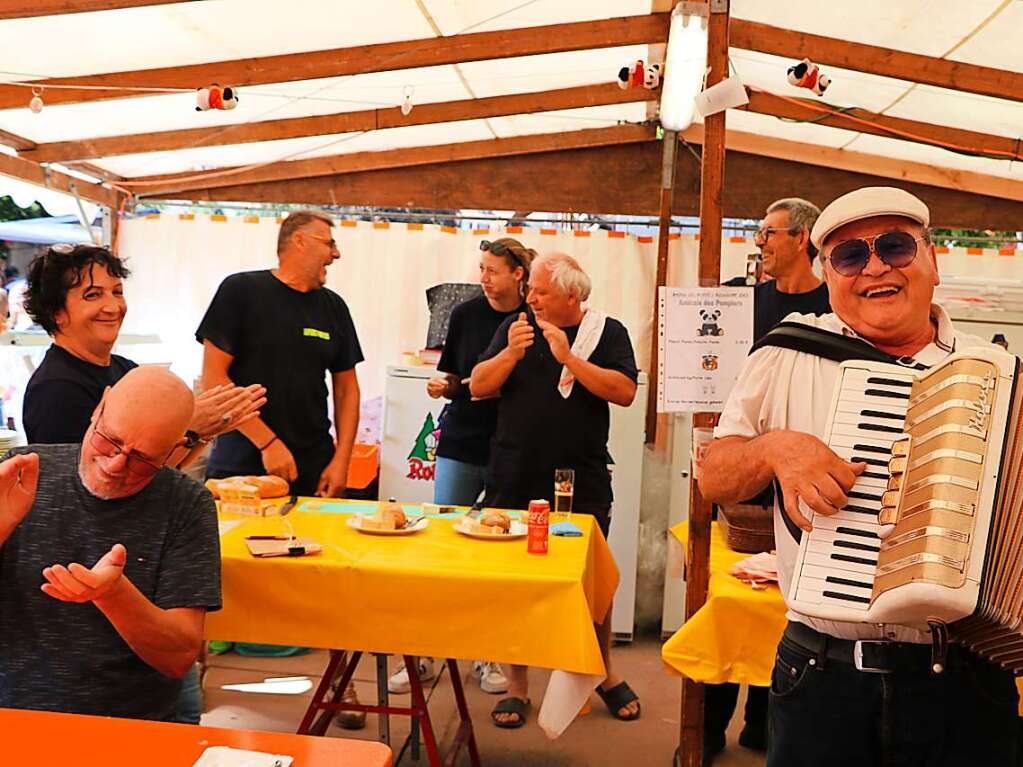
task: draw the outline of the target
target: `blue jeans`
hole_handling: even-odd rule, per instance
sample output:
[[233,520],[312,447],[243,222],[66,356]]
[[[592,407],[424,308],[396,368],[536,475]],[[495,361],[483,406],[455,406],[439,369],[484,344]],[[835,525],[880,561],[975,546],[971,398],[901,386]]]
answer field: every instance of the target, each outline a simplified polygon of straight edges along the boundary
[[827,658],[822,661],[784,637],[778,648],[770,691],[767,767],[999,767],[1016,766],[1018,743],[1017,694],[1012,674],[963,651],[964,661],[935,676],[922,665],[919,671],[898,671],[891,673],[864,673],[850,664]]
[[179,696],[175,721],[181,723],[198,725],[204,708],[202,691],[200,681],[199,668],[198,664],[194,664],[183,678],[181,690]]
[[437,456],[435,470],[434,504],[472,506],[483,492],[486,466],[478,465]]

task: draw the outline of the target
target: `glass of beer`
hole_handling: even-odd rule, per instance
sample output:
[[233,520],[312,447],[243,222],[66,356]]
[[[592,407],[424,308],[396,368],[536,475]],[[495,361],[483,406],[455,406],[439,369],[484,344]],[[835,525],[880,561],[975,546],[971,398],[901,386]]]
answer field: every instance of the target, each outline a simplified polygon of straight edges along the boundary
[[555,469],[554,484],[554,503],[551,511],[552,523],[567,522],[572,510],[575,474],[574,469],[568,468]]

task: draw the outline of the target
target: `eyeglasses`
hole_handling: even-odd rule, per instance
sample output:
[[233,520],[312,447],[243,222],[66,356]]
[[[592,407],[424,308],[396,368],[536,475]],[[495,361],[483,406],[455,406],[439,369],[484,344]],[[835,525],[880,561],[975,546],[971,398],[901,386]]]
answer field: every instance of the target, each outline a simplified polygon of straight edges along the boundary
[[754,241],[757,242],[766,243],[770,236],[777,232],[788,231],[787,229],[776,227],[765,227],[757,230],[754,234]]
[[843,241],[835,246],[828,257],[834,270],[845,277],[854,277],[861,273],[869,261],[872,252],[889,267],[902,269],[907,267],[915,260],[918,250],[918,245],[925,237],[914,237],[910,233],[902,231],[892,231],[879,234],[869,238],[860,238]]
[[302,232],[303,236],[305,236],[324,242],[328,243],[329,248],[332,250],[339,250],[336,242],[333,238],[321,236],[307,232]]
[[[112,438],[102,433],[99,427],[99,421],[102,416],[102,408],[91,433],[90,444],[94,450],[104,457],[112,458],[125,452],[124,447]],[[126,467],[128,472],[140,478],[152,476],[160,470],[161,465],[148,460],[135,451],[131,451],[126,454]]]

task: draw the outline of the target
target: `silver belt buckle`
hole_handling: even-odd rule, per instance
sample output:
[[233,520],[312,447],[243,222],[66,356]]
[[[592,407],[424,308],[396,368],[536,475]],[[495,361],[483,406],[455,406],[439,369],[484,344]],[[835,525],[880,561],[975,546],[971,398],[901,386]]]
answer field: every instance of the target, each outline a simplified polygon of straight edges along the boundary
[[883,674],[892,673],[891,669],[866,666],[863,663],[863,654],[862,650],[863,646],[868,644],[885,645],[890,644],[890,642],[879,640],[856,640],[853,649],[853,659],[855,668],[859,671],[866,673],[872,673]]

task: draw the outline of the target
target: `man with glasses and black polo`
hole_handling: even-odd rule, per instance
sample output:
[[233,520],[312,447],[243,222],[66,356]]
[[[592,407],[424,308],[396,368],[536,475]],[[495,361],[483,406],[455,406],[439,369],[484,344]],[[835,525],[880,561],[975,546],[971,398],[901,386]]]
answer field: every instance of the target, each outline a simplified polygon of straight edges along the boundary
[[[931,635],[905,626],[821,620],[790,610],[771,680],[769,767],[836,767],[889,764],[1004,766],[1017,764],[1017,693],[1012,676],[957,645],[948,648],[946,663],[935,665]],[[850,491],[868,464],[839,457],[823,441],[840,364],[813,352],[765,344],[751,355],[730,396],[701,469],[700,488],[706,498],[725,505],[755,494],[774,481],[780,488],[774,507],[779,579],[782,592],[787,596],[802,532],[811,529],[809,510],[828,517],[848,505]],[[812,230],[811,240],[820,250],[833,313],[818,317],[804,315],[788,319],[839,336],[833,346],[849,348],[855,338],[872,354],[911,359],[923,366],[935,366],[957,349],[986,344],[982,339],[957,332],[942,307],[930,303],[939,280],[935,251],[928,234],[929,210],[917,197],[895,187],[862,188],[838,198],[823,211]],[[861,653],[868,644],[870,663],[863,662]]]
[[207,489],[163,463],[181,443],[193,410],[194,396],[181,380],[159,367],[134,368],[105,392],[80,445],[32,445],[9,452],[0,463],[0,637],[0,707],[161,720],[175,720],[182,677],[196,661],[202,642],[205,613],[221,607],[219,546],[215,506]]
[[[801,198],[784,198],[771,203],[753,240],[761,251],[763,272],[766,277],[754,287],[754,343],[791,313],[821,315],[831,312],[827,285],[818,278],[812,268],[819,249],[811,242],[810,233],[821,212],[813,203]],[[704,767],[708,767],[726,744],[726,730],[737,703],[739,686],[730,682],[716,685],[705,685],[704,748]],[[767,688],[749,686],[744,713],[745,725],[739,736],[739,745],[762,752],[766,747]],[[770,508],[773,504],[773,489],[769,486],[755,498],[742,500],[743,504]],[[742,276],[723,284],[732,286],[744,286],[747,280]]]

